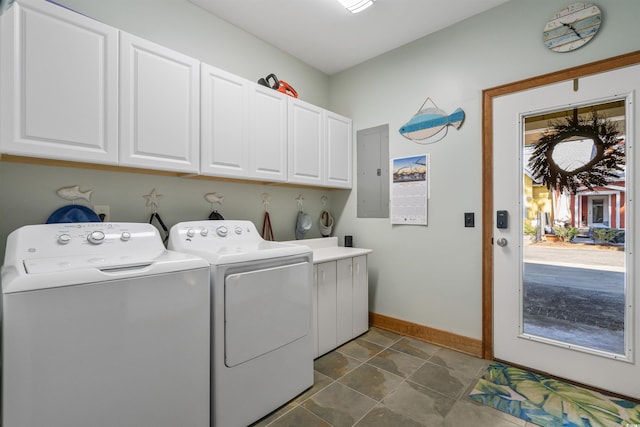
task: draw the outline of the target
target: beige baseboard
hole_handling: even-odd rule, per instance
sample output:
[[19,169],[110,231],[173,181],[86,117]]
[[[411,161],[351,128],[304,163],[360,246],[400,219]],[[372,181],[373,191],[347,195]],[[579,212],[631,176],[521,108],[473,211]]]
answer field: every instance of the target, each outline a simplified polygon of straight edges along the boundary
[[482,357],[482,341],[429,327],[379,314],[370,312],[369,317],[370,326],[389,331],[445,347],[478,357]]

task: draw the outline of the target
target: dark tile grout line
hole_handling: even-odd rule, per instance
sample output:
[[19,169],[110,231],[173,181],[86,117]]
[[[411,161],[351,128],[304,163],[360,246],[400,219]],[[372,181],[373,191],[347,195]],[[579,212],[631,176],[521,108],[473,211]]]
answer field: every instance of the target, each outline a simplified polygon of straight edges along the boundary
[[[414,371],[421,369],[427,362],[439,366],[443,366],[431,361],[435,354],[446,348],[435,344],[429,343],[438,349],[426,359],[391,348],[394,345],[403,339],[412,338],[397,334],[399,337],[389,344],[385,345],[366,338],[367,333],[365,333],[318,357],[318,359],[327,355],[333,352],[337,352],[345,356],[358,361],[360,363],[336,379],[314,370],[331,380],[328,384],[298,402],[264,426],[268,427],[283,417],[290,412],[299,407],[328,425],[332,426],[332,424],[322,418],[304,407],[303,403],[335,383],[338,383],[363,396],[372,400],[376,401],[376,404],[352,424],[354,426],[369,414],[373,410],[377,408],[390,393],[385,395],[379,400],[364,394],[359,391],[352,388],[338,381],[343,378],[368,362],[386,350],[390,350],[401,354],[410,356],[424,361]],[[380,347],[382,349],[369,356],[366,360],[362,361],[351,355],[340,350],[349,343],[360,339]],[[410,375],[401,377],[402,381],[394,388],[397,388],[404,383],[408,382],[425,388],[446,398],[458,401],[468,394],[470,388],[475,387],[475,381],[465,388],[455,399],[429,387],[409,380]],[[478,378],[485,368],[479,368],[475,374],[474,379]],[[400,377],[396,374],[374,365],[369,365],[377,369],[380,369],[388,373]],[[369,331],[374,330],[373,326]],[[295,397],[292,401],[296,401]],[[284,405],[287,406],[290,402]]]
[[[270,421],[265,427],[269,426],[299,406],[305,411],[326,423],[330,425],[331,424],[314,413],[306,409],[302,404],[304,402],[326,389],[356,369],[363,365],[369,360],[399,341],[404,337],[402,336],[389,345],[364,361],[362,361],[348,354],[340,352],[340,348],[349,343],[358,339],[362,339],[368,342],[382,347],[382,345],[380,344],[362,337],[368,333],[365,332],[364,334],[351,340],[337,348],[330,351],[320,356],[316,359],[314,361],[323,357],[333,352],[337,352],[345,356],[358,361],[360,363],[339,377],[334,379],[320,372],[319,373],[331,380],[329,383],[311,395],[305,397],[305,399],[297,403],[286,411],[273,420]],[[340,383],[359,394],[370,399],[375,400],[369,396],[365,395],[359,391]],[[359,419],[354,424],[354,425],[367,415],[372,410],[370,409]],[[381,401],[377,401],[379,404]]]

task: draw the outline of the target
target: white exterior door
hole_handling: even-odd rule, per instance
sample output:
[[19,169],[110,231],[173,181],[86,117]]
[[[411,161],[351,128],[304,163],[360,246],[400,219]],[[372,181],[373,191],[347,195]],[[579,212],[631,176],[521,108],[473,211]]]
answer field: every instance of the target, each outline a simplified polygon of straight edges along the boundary
[[[575,81],[565,81],[497,97],[493,99],[493,309],[494,358],[639,399],[640,359],[636,353],[640,342],[640,292],[638,272],[633,270],[638,263],[633,248],[639,238],[637,217],[633,200],[639,200],[640,188],[634,179],[635,169],[640,163],[635,145],[639,135],[640,111],[634,104],[640,88],[640,64],[578,79],[578,90],[574,90]],[[625,116],[620,133],[624,138],[626,157],[626,231],[621,254],[621,266],[607,265],[599,259],[593,265],[585,253],[565,261],[566,250],[576,250],[569,242],[544,259],[532,259],[531,250],[547,251],[540,241],[534,243],[525,234],[523,212],[527,211],[530,196],[524,193],[523,170],[528,163],[524,153],[526,117],[601,105],[614,101],[624,105]],[[608,330],[620,339],[617,347],[611,348],[602,345],[602,340],[584,340],[590,330],[575,320],[559,321],[551,314],[547,320],[559,328],[564,335],[547,334],[539,324],[530,323],[526,304],[533,288],[527,286],[537,280],[547,282],[547,295],[565,289],[565,294],[548,303],[567,302],[567,308],[581,314],[592,314],[596,307],[593,303],[580,309],[576,306],[574,297],[582,291],[583,282],[592,282],[592,293],[606,295],[621,303],[619,310],[622,329]],[[607,211],[607,196],[602,196],[602,212]],[[589,215],[601,210],[591,203]],[[497,214],[506,210],[506,221]],[[597,258],[608,256],[603,250]],[[596,308],[610,308],[608,303]]]

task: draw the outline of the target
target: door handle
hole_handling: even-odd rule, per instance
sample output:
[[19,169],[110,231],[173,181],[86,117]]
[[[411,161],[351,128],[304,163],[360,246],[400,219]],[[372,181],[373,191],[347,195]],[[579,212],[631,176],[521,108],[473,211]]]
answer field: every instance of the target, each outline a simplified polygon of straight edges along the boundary
[[506,238],[502,237],[496,240],[497,245],[501,247],[503,247],[507,246],[508,242]]

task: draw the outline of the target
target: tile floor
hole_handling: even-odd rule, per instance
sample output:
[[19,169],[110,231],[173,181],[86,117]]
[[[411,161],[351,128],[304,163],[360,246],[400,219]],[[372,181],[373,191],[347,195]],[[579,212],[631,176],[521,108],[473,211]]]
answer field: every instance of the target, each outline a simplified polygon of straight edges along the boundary
[[487,361],[434,345],[371,327],[366,334],[317,359],[314,364],[315,382],[314,386],[276,411],[254,424],[253,427],[328,427],[359,426],[382,427],[418,426],[531,427],[535,425],[479,404],[467,398],[469,393],[488,365]]

